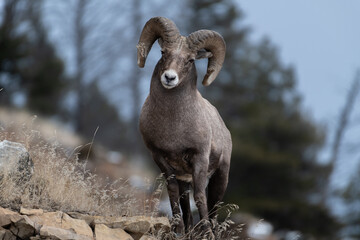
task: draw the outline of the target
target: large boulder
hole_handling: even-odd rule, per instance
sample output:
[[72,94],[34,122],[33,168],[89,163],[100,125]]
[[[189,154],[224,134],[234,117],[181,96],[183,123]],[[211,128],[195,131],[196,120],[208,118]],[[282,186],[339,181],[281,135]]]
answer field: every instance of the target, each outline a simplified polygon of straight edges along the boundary
[[[55,237],[57,233],[58,234],[65,234],[76,235],[78,239],[93,239],[93,234],[92,230],[89,226],[84,220],[74,219],[65,213],[60,211],[55,212],[50,212],[37,215],[30,215],[29,218],[34,222],[42,226],[40,230],[41,235],[41,229],[45,233],[51,234],[45,236],[49,237],[53,233]],[[68,230],[70,231],[61,231],[58,229]]]
[[33,173],[34,164],[33,163],[26,148],[22,144],[5,140],[0,142],[0,180],[5,176],[14,176],[19,182],[28,181],[31,177]]
[[130,235],[123,230],[124,229],[116,228],[114,229],[110,228],[103,224],[97,224],[95,227],[95,232],[96,240],[134,240],[131,235]]
[[132,236],[136,240],[140,239],[144,234],[148,233],[152,233],[156,234],[160,230],[166,232],[170,231],[170,224],[168,218],[164,217],[150,217],[144,216],[122,217],[108,217],[96,216],[91,224],[97,226],[98,224],[102,224],[110,228],[116,229],[119,228],[124,230]]
[[93,239],[86,236],[77,234],[73,229],[64,229],[56,227],[43,225],[45,226],[43,226],[41,227],[40,232],[41,237],[47,239],[65,240],[69,239],[76,240],[86,240]]

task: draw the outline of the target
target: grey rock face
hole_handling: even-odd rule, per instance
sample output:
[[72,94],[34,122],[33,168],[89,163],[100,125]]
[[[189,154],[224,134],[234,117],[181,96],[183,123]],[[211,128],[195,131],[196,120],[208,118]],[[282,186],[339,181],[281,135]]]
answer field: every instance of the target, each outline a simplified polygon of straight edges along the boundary
[[0,142],[0,180],[3,178],[4,174],[11,175],[16,175],[22,181],[27,181],[32,177],[33,171],[34,166],[32,161],[26,148],[22,144],[5,140]]

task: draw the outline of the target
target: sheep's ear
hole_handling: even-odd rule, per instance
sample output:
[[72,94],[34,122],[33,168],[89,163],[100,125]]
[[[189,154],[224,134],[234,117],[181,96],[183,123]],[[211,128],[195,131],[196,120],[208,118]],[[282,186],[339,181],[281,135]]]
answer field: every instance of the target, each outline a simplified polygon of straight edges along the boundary
[[197,52],[196,59],[209,58],[213,56],[214,55],[210,52],[205,50],[206,49],[202,49],[198,51]]

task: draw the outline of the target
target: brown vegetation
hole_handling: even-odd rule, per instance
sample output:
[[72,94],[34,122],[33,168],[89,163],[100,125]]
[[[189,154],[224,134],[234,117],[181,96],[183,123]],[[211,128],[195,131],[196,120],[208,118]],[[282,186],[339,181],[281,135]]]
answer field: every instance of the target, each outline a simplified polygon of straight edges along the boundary
[[[83,212],[91,214],[120,216],[147,215],[154,213],[154,205],[145,197],[145,194],[132,187],[126,179],[119,179],[105,185],[106,181],[88,170],[86,165],[86,161],[79,161],[76,148],[71,150],[62,146],[56,138],[50,139],[45,138],[36,127],[33,121],[21,125],[17,122],[6,123],[0,121],[0,140],[8,140],[17,142],[22,144],[27,148],[34,163],[34,173],[31,180],[21,185],[17,184],[20,180],[5,171],[2,173],[3,179],[0,184],[0,202],[1,206],[18,209],[22,206],[32,208],[41,208],[46,210],[75,211]],[[68,139],[60,139],[68,143]]]

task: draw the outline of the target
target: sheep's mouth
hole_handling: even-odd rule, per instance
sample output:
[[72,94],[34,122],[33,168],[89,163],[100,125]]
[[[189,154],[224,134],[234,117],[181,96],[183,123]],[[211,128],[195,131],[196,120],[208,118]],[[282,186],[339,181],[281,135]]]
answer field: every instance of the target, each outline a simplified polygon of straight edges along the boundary
[[162,82],[163,87],[167,89],[171,89],[177,86],[177,84],[170,83],[166,83]]

